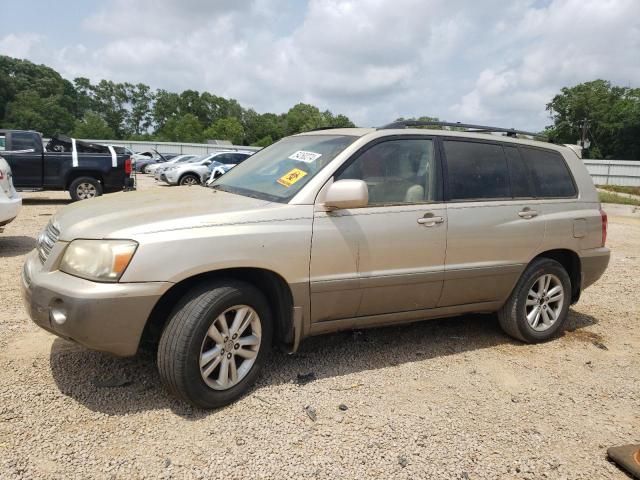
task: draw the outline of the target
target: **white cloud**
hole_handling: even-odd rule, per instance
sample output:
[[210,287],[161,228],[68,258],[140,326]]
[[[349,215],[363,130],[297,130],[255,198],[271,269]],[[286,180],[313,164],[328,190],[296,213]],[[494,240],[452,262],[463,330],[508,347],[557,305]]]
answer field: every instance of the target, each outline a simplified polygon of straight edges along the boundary
[[26,33],[18,34],[10,33],[0,39],[0,54],[6,55],[19,58],[25,58],[30,57],[34,54],[42,39],[40,35],[33,33]]
[[82,23],[75,44],[54,51],[45,49],[46,41],[35,34],[9,34],[0,40],[0,52],[49,64],[68,77],[81,76],[145,83],[170,90],[199,89],[234,98],[261,111],[283,111],[301,100],[348,115],[361,125],[383,124],[399,116],[431,115],[454,121],[488,122],[525,129],[538,129],[549,123],[544,106],[561,87],[601,77],[625,85],[640,85],[640,0],[488,0],[481,2],[470,0],[309,0],[307,4],[285,0],[222,1],[194,0],[110,0]]

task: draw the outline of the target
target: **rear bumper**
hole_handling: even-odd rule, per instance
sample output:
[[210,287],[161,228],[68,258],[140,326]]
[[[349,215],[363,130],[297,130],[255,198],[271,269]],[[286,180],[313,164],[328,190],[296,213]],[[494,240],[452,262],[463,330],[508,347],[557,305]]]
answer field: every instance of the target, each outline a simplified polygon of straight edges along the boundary
[[97,283],[75,277],[59,271],[44,271],[35,251],[28,255],[22,272],[21,287],[24,304],[28,314],[37,325],[54,334],[81,344],[91,349],[107,352],[120,356],[130,356],[136,353],[145,324],[153,308],[163,293],[172,285],[166,282],[130,283]]
[[0,198],[0,227],[5,226],[16,218],[21,208],[22,204],[22,199],[16,196],[15,197],[9,198],[4,197]]
[[610,261],[610,249],[605,247],[592,249],[580,252],[580,256],[582,271],[582,289],[585,289],[597,281],[605,271]]

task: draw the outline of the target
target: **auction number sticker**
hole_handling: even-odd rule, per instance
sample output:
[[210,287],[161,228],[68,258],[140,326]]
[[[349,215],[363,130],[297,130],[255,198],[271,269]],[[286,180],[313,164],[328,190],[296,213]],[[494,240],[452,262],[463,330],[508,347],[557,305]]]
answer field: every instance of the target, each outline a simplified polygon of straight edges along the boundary
[[288,188],[308,174],[304,171],[297,168],[294,168],[278,179],[277,182],[282,185]]
[[301,161],[307,163],[311,163],[318,159],[322,154],[314,152],[306,151],[297,151],[287,158],[294,160]]

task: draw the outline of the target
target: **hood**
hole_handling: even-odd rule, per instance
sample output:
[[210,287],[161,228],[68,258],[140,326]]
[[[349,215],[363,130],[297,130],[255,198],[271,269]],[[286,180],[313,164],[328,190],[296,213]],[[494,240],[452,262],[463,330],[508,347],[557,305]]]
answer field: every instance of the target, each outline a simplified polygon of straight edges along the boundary
[[259,215],[246,216],[243,212],[273,209],[284,205],[201,187],[179,187],[141,192],[120,192],[71,204],[60,210],[53,220],[61,232],[59,239],[66,241],[81,238],[97,239],[104,238],[133,238],[137,235],[159,231],[198,227],[211,224],[222,224],[237,221],[240,216],[246,222],[246,218],[255,218]]

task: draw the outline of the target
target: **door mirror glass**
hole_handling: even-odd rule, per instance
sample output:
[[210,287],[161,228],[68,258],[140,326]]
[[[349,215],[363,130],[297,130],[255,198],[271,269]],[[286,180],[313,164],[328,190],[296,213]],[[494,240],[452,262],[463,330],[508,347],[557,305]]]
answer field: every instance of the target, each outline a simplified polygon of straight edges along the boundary
[[329,209],[342,209],[359,208],[367,206],[369,200],[367,184],[362,180],[348,179],[335,181],[328,189],[325,198],[325,206]]

